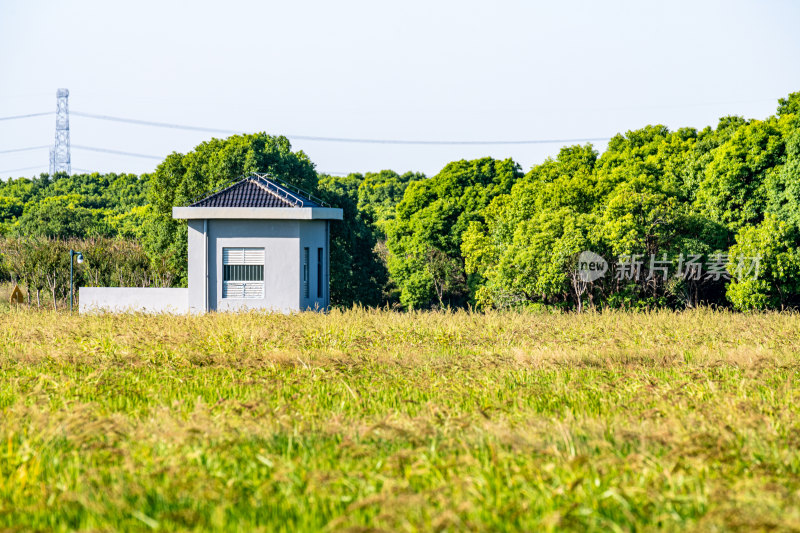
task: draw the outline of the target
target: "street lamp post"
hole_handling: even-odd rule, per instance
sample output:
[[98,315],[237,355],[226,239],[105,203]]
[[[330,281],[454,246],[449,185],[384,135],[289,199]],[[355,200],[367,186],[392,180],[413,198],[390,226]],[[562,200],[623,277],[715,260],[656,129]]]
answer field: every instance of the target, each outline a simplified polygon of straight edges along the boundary
[[70,312],[74,311],[73,310],[74,294],[74,272],[73,263],[75,259],[79,265],[83,262],[83,256],[81,252],[77,252],[71,249],[70,252]]

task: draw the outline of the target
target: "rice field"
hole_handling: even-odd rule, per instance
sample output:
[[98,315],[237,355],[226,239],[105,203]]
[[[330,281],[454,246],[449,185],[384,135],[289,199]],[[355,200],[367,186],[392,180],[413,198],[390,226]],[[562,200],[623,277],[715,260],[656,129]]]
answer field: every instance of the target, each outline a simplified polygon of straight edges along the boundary
[[221,314],[199,317],[85,316],[4,308],[0,313],[0,530],[81,531],[464,531],[799,530],[800,526],[800,393],[798,385],[800,314],[735,314],[707,309],[689,312],[550,314],[442,312],[402,313],[363,309],[291,315]]

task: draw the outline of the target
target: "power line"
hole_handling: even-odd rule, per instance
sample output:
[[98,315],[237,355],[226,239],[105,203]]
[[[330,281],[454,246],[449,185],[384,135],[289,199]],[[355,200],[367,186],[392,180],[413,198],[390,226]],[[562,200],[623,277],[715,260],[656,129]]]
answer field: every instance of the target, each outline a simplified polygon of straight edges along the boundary
[[35,169],[43,169],[47,166],[45,165],[38,165],[34,166],[17,168],[12,169],[0,170],[0,174],[2,174],[20,171]]
[[[161,160],[165,157],[116,150],[78,145],[72,145],[72,147],[77,149],[121,155],[144,158]],[[35,146],[19,148],[4,150],[0,150],[0,154],[38,150],[52,147],[49,145],[42,145],[40,146]]]
[[42,145],[40,146],[35,146],[19,148],[3,150],[0,150],[0,154],[19,152],[37,150],[41,149],[50,148],[50,145]]
[[[317,173],[321,175],[347,176],[353,172],[333,172],[319,171]],[[82,173],[86,173],[90,174],[96,172],[100,171],[88,169],[76,167],[73,166],[72,168],[74,172],[75,171]],[[150,157],[156,157],[154,156],[147,156]],[[38,168],[37,166],[32,168]],[[73,148],[75,147],[73,144]]]
[[408,145],[517,145],[540,144],[554,144],[558,143],[567,144],[571,143],[604,141],[608,140],[612,137],[583,138],[565,139],[517,140],[456,141],[424,140],[378,139],[339,138],[329,137],[308,136],[292,135],[285,135],[286,137],[294,139],[312,141],[350,143],[381,144]]
[[198,131],[210,133],[239,134],[243,131],[228,130],[212,128],[191,126],[150,121],[120,117],[80,112],[81,111],[71,111],[73,115],[87,118],[110,121],[157,127],[176,129],[180,129],[192,131]]
[[48,112],[34,113],[30,114],[0,117],[0,121],[14,120],[19,119],[30,118],[34,117],[52,115],[56,113],[50,111]]
[[164,158],[163,156],[159,156],[130,152],[111,149],[92,147],[77,145],[72,144],[72,148],[82,150],[113,154],[134,157],[150,159],[163,160]]
[[[593,137],[565,139],[513,140],[453,141],[441,140],[374,139],[331,137],[285,134],[289,139],[325,142],[380,144],[415,145],[510,145],[567,143],[605,141],[612,137]],[[72,115],[95,119],[156,127],[211,133],[234,134],[244,133],[241,131],[193,126],[170,123],[158,122],[105,115],[101,115],[76,111],[71,111]]]

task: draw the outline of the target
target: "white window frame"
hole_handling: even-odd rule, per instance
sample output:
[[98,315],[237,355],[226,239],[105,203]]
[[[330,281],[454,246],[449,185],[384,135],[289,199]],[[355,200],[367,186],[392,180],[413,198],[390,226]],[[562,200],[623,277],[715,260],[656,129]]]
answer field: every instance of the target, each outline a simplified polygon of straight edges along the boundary
[[[228,300],[263,299],[265,290],[265,249],[258,247],[222,247],[222,298]],[[262,265],[262,273],[261,280],[225,280],[225,266],[247,266]]]

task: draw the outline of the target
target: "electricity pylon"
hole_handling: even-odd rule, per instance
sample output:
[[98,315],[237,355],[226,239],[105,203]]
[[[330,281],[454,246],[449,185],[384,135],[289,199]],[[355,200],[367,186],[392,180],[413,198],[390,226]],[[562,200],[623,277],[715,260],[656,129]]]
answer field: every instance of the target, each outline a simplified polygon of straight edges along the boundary
[[50,157],[50,175],[60,172],[71,174],[70,138],[68,100],[69,90],[64,88],[57,89],[57,109],[55,139],[55,144]]

